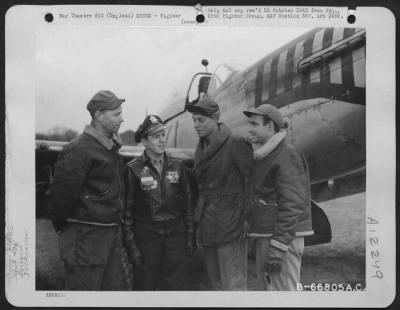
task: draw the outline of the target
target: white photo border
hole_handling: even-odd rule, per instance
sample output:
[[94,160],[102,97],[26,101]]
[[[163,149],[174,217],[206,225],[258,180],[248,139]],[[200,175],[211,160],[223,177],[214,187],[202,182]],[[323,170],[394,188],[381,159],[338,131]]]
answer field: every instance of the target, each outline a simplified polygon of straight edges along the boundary
[[[390,10],[380,7],[357,7],[355,28],[365,28],[367,33],[366,46],[367,61],[366,68],[366,134],[367,138],[366,195],[366,290],[361,292],[151,292],[60,292],[58,297],[49,297],[46,291],[35,291],[35,99],[35,34],[44,27],[71,26],[77,27],[89,24],[96,27],[111,26],[130,26],[129,21],[113,19],[102,21],[80,19],[64,21],[57,19],[53,25],[47,25],[43,16],[50,11],[56,15],[63,12],[92,13],[111,10],[109,6],[16,6],[9,9],[6,15],[6,124],[6,244],[15,242],[18,249],[24,254],[26,269],[21,270],[17,280],[10,279],[6,270],[6,298],[12,304],[18,306],[128,306],[178,307],[182,306],[287,307],[305,306],[310,307],[386,307],[394,300],[396,289],[396,272],[395,181],[396,174],[395,91],[395,18]],[[204,24],[182,24],[175,20],[145,21],[139,26],[224,27],[294,27],[298,26],[317,27],[350,27],[346,19],[338,20],[281,19],[272,21],[242,20],[234,21],[218,20]],[[111,6],[117,11],[158,12],[181,14],[188,20],[195,18],[196,10],[192,7]],[[6,267],[9,263],[6,250]],[[345,8],[337,8],[344,12]]]

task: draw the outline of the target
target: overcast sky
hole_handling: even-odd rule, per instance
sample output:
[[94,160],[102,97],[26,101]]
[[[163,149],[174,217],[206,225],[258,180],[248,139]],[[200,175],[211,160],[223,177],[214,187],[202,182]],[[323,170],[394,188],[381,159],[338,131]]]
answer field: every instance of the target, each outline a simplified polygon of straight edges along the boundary
[[121,132],[131,129],[135,130],[144,117],[146,106],[149,113],[158,113],[171,96],[178,91],[184,95],[195,72],[204,71],[200,63],[203,58],[209,59],[209,71],[212,72],[220,63],[234,63],[248,66],[287,42],[311,29],[308,28],[273,28],[269,27],[245,28],[226,28],[166,27],[82,27],[60,26],[42,28],[37,37],[36,70],[36,132],[44,133],[58,125],[80,131],[91,121],[85,105],[98,90],[110,90],[127,101],[123,104],[123,114],[125,121],[121,128]]

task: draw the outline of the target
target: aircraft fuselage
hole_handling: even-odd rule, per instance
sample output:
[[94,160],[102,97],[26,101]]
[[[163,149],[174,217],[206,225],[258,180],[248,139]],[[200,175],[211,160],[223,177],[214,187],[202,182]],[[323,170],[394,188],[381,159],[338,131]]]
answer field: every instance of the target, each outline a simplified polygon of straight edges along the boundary
[[[238,135],[247,136],[247,118],[242,114],[243,110],[266,103],[271,104],[279,108],[288,124],[287,134],[289,140],[305,154],[309,164],[312,184],[333,179],[364,169],[366,156],[365,147],[365,35],[364,29],[346,28],[317,28],[290,42],[273,53],[265,57],[250,67],[233,75],[209,95],[219,104],[221,111],[221,121],[227,123]],[[190,113],[186,112],[168,122],[168,146],[178,148],[195,148],[198,139],[193,127]]]

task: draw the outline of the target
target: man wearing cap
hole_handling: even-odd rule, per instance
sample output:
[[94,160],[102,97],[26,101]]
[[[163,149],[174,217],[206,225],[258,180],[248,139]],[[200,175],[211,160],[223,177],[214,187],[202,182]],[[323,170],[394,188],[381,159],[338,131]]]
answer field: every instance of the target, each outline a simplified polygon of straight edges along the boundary
[[135,290],[184,290],[184,282],[185,256],[192,253],[194,245],[193,232],[193,219],[190,188],[183,163],[165,153],[166,141],[166,128],[160,118],[155,115],[148,115],[136,131],[135,138],[136,142],[142,142],[145,148],[142,155],[127,164],[125,172],[125,181],[127,185],[126,208],[124,214],[124,238],[130,260],[135,266]]
[[192,113],[194,127],[200,139],[195,151],[194,174],[198,185],[199,195],[195,211],[195,219],[198,223],[198,242],[203,247],[208,273],[211,283],[216,290],[247,290],[247,242],[245,234],[245,221],[246,188],[251,172],[253,157],[251,145],[242,138],[234,136],[226,125],[219,122],[220,113],[218,104],[209,98],[205,98],[194,105],[187,105],[188,111]]
[[59,242],[60,256],[65,265],[66,290],[125,290],[130,288],[132,279],[128,278],[129,272],[129,264],[122,243],[121,223],[123,206],[124,188],[122,177],[123,164],[118,152],[121,145],[116,136],[120,126],[123,121],[122,116],[121,103],[125,101],[109,91],[98,91],[88,103],[87,108],[92,118],[91,123],[82,134],[64,147],[55,166],[54,180],[50,188],[50,198],[52,209],[53,224],[59,236]]
[[248,236],[256,238],[256,262],[258,286],[258,290],[296,290],[297,285],[300,281],[301,258],[304,250],[304,236],[312,235],[310,185],[308,168],[304,156],[287,142],[285,135],[282,131],[286,126],[279,110],[273,106],[266,103],[255,108],[243,112],[249,119],[249,128],[250,139],[255,148],[255,164],[251,181],[251,201],[248,214],[250,228]]

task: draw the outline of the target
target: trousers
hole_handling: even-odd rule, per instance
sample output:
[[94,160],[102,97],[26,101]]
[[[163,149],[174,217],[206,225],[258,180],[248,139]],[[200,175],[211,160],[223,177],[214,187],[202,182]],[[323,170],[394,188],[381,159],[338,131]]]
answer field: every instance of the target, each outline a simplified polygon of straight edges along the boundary
[[247,239],[242,236],[228,243],[214,246],[203,246],[208,275],[212,285],[215,290],[219,290],[230,291],[239,290],[243,291],[247,290]]
[[168,221],[137,223],[135,231],[135,237],[137,245],[142,254],[143,260],[142,266],[135,266],[135,289],[148,291],[157,290],[184,290],[185,282],[186,237],[183,228],[179,228],[184,223],[176,220],[170,220]]
[[283,259],[281,272],[276,274],[271,274],[266,280],[264,273],[264,265],[270,246],[270,237],[257,237],[255,242],[256,250],[256,259],[257,281],[257,290],[278,291],[294,291],[297,289],[297,285],[300,281],[301,261],[304,249],[304,237],[295,237],[289,245],[289,248]]
[[121,229],[119,226],[103,227],[78,223],[68,223],[68,225],[60,235],[59,242],[60,257],[64,263],[65,273],[65,290],[92,291],[112,291],[133,290],[133,267],[129,264],[126,252],[122,245]]

